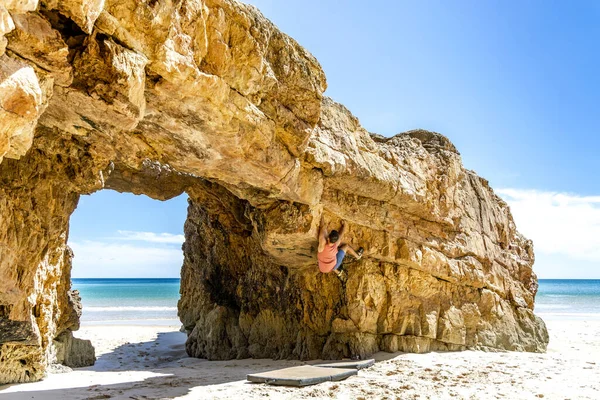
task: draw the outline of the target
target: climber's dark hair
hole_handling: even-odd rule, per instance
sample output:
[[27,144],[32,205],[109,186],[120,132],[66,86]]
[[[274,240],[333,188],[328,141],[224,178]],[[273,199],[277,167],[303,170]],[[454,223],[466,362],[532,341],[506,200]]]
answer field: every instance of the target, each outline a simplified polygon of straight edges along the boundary
[[332,230],[329,234],[328,238],[330,243],[334,243],[338,241],[340,236],[338,231],[336,230]]

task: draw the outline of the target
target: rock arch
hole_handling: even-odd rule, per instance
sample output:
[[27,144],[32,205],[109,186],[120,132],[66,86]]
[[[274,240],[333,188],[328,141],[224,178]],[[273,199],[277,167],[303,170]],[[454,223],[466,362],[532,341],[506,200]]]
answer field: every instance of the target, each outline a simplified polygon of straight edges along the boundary
[[[187,191],[189,201],[179,315],[188,332],[188,354],[213,359],[252,357],[336,358],[382,350],[419,351],[475,348],[544,351],[549,338],[544,323],[532,313],[537,286],[532,243],[518,233],[507,205],[497,197],[484,179],[463,168],[458,151],[443,135],[418,129],[388,138],[368,133],[347,109],[324,96],[326,78],[316,59],[252,7],[230,0],[131,1],[34,1],[0,3],[0,171],[0,382],[18,382],[41,379],[47,364],[56,360],[55,338],[77,328],[78,320],[69,296],[71,251],[67,248],[68,222],[80,195],[107,188],[167,199]],[[331,225],[347,219],[350,240],[368,249],[365,259],[348,266],[349,278],[344,285],[334,276],[318,274],[314,262],[318,224],[322,215]]]

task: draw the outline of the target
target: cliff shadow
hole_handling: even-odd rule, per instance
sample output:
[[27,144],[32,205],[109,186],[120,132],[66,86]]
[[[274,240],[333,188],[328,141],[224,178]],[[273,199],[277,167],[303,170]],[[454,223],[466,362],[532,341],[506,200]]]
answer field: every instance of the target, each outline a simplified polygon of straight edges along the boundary
[[[195,387],[236,382],[250,385],[250,382],[245,382],[247,374],[306,364],[307,363],[295,360],[246,359],[242,360],[212,361],[188,357],[185,351],[185,333],[171,331],[159,333],[156,339],[142,342],[123,344],[106,353],[99,356],[94,366],[76,369],[62,374],[51,374],[41,382],[6,386],[1,388],[10,392],[0,392],[0,398],[6,397],[12,400],[29,399],[53,399],[170,398],[186,395]],[[57,386],[62,388],[58,389],[49,389]]]

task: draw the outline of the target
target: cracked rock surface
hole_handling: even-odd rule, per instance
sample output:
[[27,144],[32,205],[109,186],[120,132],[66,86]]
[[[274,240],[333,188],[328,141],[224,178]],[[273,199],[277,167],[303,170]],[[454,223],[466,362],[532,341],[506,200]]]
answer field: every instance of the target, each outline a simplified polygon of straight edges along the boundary
[[[71,251],[67,246],[69,219],[81,195],[104,189],[143,194],[162,201],[187,192],[189,200],[179,314],[189,336],[185,347],[191,356],[215,359],[254,357],[314,359],[364,356],[379,350],[421,352],[437,350],[486,349],[544,351],[548,341],[546,326],[533,312],[537,284],[532,243],[518,233],[506,203],[496,196],[485,180],[463,167],[458,151],[445,136],[419,129],[386,138],[367,132],[345,107],[324,96],[326,78],[316,59],[251,6],[232,0],[40,0],[16,1],[0,0],[0,383],[41,380],[48,365],[57,362],[78,366],[94,362],[89,344],[71,341],[81,311],[76,295],[70,292]],[[347,242],[366,248],[364,259],[347,263],[348,278],[344,283],[332,274],[320,274],[316,265],[317,232],[321,216],[331,228],[347,220]]]

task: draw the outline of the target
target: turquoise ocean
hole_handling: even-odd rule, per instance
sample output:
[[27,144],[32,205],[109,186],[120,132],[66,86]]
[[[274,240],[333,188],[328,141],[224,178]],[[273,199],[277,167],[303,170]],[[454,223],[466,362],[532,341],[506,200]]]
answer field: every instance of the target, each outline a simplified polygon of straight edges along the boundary
[[580,320],[591,319],[595,320],[600,319],[600,280],[576,280],[574,279],[564,280],[539,279],[539,287],[535,302],[535,313],[544,319],[576,319]]
[[[80,291],[83,306],[82,325],[112,324],[178,325],[179,321],[177,317],[177,302],[179,298],[180,279],[72,279],[72,288]],[[540,279],[534,312],[544,319],[600,319],[600,280],[552,280]]]
[[180,278],[150,279],[128,279],[106,278],[104,279],[72,279],[72,288],[79,290],[82,299],[83,311],[81,319],[82,325],[113,324],[175,325],[180,324],[177,314],[177,304],[179,297]]

